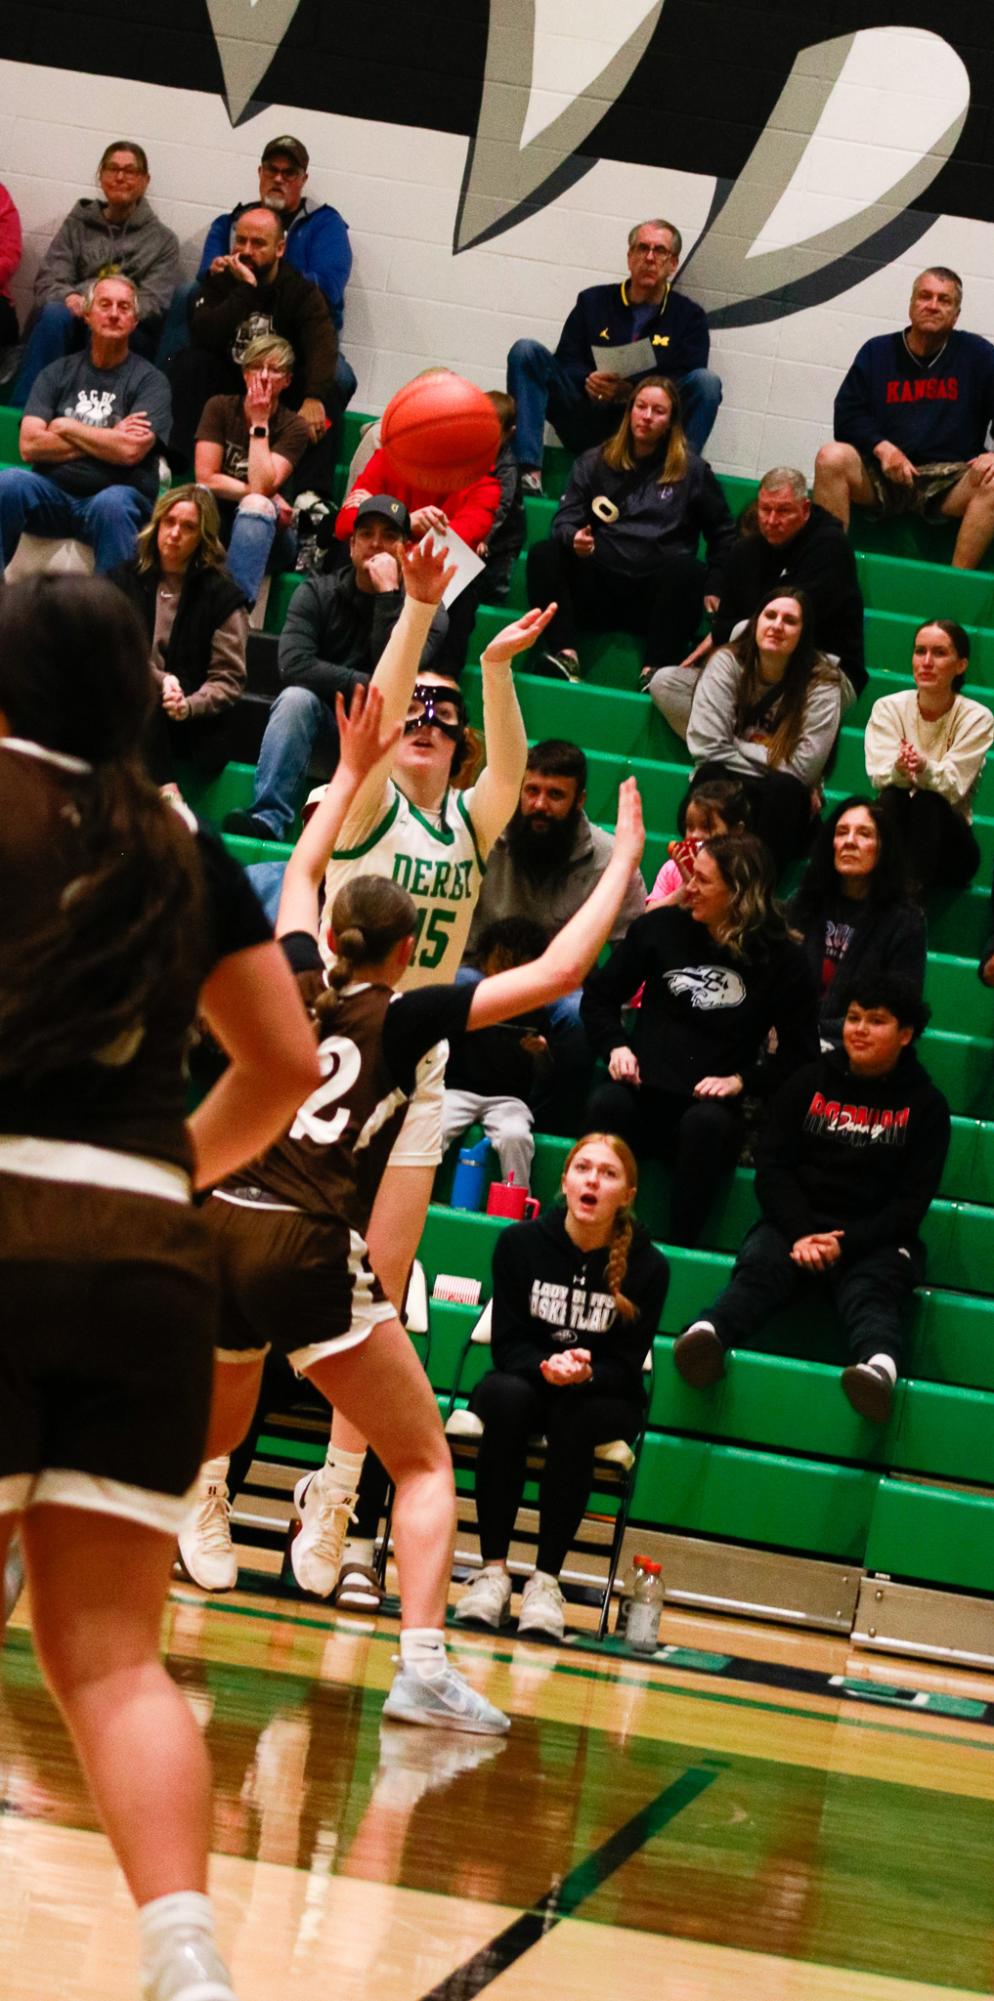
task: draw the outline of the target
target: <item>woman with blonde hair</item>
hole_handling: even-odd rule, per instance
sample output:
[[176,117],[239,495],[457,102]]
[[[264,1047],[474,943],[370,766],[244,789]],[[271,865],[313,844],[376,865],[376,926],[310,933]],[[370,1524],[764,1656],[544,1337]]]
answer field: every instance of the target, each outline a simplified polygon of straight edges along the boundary
[[192,484],[173,488],[159,497],[148,525],[138,537],[134,560],[112,572],[112,579],[131,604],[145,631],[158,700],[146,734],[146,762],[159,785],[175,783],[175,760],[188,760],[212,775],[222,770],[230,755],[232,713],[246,680],[247,608],[243,591],[227,572],[216,504],[206,486]]
[[559,1640],[565,1632],[565,1611],[558,1579],[590,1493],[596,1444],[638,1435],[645,1414],[644,1360],[656,1334],[668,1284],[668,1264],[634,1216],[639,1171],[629,1147],[615,1133],[591,1132],[569,1149],[560,1186],[564,1201],[536,1220],[504,1229],[493,1254],[492,1369],[472,1392],[470,1407],[484,1422],[476,1470],[476,1497],[483,1567],[455,1608],[458,1621],[498,1628],[509,1619],[512,1587],[506,1560],[524,1487],[529,1437],[541,1432],[548,1441],[541,1480],[536,1568],[524,1587],[517,1632]]
[[[613,439],[578,456],[547,541],[533,546],[528,555],[528,591],[530,604],[558,603],[558,613],[549,630],[548,665],[571,682],[582,678],[576,640],[579,626],[635,632],[644,642],[643,687],[662,664],[684,657],[695,635],[703,604],[718,600],[722,562],[736,535],[733,521],[712,470],[689,446],[682,426],[677,388],[666,378],[651,378],[638,386]],[[701,535],[707,544],[707,569],[698,561],[696,552]]]

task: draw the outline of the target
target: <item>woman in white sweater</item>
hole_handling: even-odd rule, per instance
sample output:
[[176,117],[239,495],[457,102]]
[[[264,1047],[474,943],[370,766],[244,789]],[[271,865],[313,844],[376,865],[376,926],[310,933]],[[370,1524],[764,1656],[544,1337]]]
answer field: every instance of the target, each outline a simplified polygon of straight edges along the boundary
[[767,843],[779,868],[805,850],[816,805],[813,797],[836,739],[841,715],[841,685],[837,668],[814,647],[809,604],[801,590],[768,595],[738,638],[712,654],[695,691],[686,740],[695,765],[694,786],[706,780],[735,777],[748,796],[753,830]]
[[961,695],[971,652],[965,629],[953,621],[935,620],[923,624],[915,634],[912,665],[914,688],[880,698],[873,706],[865,734],[865,762],[870,782],[899,828],[910,877],[920,892],[939,886],[962,889],[971,881],[980,864],[980,852],[971,825],[973,801],[994,735],[994,717],[985,706]]

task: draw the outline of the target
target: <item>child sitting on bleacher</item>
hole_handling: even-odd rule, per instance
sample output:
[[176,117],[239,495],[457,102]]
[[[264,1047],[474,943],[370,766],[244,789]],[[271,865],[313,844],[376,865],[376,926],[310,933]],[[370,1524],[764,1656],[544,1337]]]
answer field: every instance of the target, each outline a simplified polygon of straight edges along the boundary
[[[536,1096],[551,1066],[546,1009],[474,1033],[452,1037],[445,1076],[442,1143],[445,1148],[475,1123],[480,1123],[497,1152],[502,1177],[528,1189],[534,1155],[533,1125]],[[542,955],[549,935],[529,919],[505,918],[488,925],[478,943],[479,977],[483,978],[527,964]]]
[[930,1016],[912,981],[880,973],[853,983],[845,1018],[842,1050],[823,1053],[817,1062],[797,1070],[776,1096],[756,1151],[756,1191],[762,1215],[742,1245],[728,1286],[675,1343],[674,1363],[686,1383],[706,1388],[724,1376],[726,1350],[748,1346],[776,1310],[788,1306],[808,1280],[825,1281],[854,1358],[842,1374],[842,1388],[856,1412],[878,1424],[888,1420],[902,1357],[904,1311],[924,1275],[925,1251],[917,1233],[937,1192],[950,1139],[950,1110],[911,1048]]

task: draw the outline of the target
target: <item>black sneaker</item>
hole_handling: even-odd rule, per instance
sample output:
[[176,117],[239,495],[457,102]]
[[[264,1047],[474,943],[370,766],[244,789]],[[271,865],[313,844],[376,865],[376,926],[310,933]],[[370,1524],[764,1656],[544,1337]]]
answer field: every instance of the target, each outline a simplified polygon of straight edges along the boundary
[[674,1345],[673,1357],[678,1373],[689,1386],[700,1389],[711,1387],[725,1375],[725,1352],[714,1326],[703,1319],[694,1323],[679,1336]]
[[279,838],[265,822],[248,811],[241,809],[233,809],[226,814],[222,823],[222,830],[227,833],[263,841],[275,841]]
[[572,683],[579,683],[583,678],[579,660],[573,654],[566,652],[544,652],[541,656],[542,661],[557,675]]
[[869,1363],[862,1362],[847,1367],[842,1373],[842,1388],[853,1409],[863,1418],[880,1425],[886,1423],[891,1415],[894,1387],[887,1373]]

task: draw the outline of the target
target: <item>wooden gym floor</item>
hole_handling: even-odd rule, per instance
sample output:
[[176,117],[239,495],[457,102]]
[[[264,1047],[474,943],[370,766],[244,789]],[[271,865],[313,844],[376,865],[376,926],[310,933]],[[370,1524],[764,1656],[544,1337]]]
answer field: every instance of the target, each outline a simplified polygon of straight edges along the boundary
[[[664,2001],[919,2000],[994,1991],[994,1678],[854,1658],[844,1642],[668,1611],[662,1664],[461,1633],[452,1636],[458,1664],[515,1718],[506,1741],[380,1724],[396,1643],[396,1624],[335,1615],[309,1603],[238,1594],[210,1601],[190,1587],[174,1588],[164,1632],[170,1666],[204,1728],[215,1765],[212,1887],[240,2001],[469,2001],[493,1986],[496,2001],[652,1996]],[[136,1936],[131,1908],[33,1660],[29,1612],[21,1605],[0,1658],[0,1998],[10,2001],[134,2001]]]

